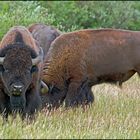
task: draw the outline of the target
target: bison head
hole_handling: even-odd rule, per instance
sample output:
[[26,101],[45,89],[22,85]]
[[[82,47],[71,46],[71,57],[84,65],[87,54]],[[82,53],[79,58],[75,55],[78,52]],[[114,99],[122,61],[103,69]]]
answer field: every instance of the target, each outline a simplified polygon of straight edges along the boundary
[[32,82],[33,74],[34,72],[38,72],[38,68],[37,65],[43,58],[43,52],[41,48],[40,49],[40,53],[37,55],[35,51],[26,45],[22,43],[16,43],[14,44],[10,44],[0,50],[0,64],[1,78],[4,85],[4,91],[10,98],[10,102],[12,109],[17,110],[22,110],[25,108],[26,104],[26,95],[30,86]]

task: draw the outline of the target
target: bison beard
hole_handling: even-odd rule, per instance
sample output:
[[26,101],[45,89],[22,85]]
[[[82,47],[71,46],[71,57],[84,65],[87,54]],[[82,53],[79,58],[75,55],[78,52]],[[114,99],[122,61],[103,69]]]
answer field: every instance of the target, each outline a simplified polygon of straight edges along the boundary
[[99,30],[82,30],[64,34],[60,36],[52,43],[45,60],[42,79],[48,85],[49,91],[46,95],[46,99],[45,102],[53,107],[59,107],[64,100],[66,107],[73,106],[89,104],[93,102],[94,98],[90,88],[93,86],[105,82],[115,84],[119,83],[120,86],[127,80],[136,73],[140,74],[140,32],[112,29],[103,29]]
[[[3,117],[7,118],[8,114],[12,113],[19,112],[23,119],[27,116],[33,115],[35,111],[36,111],[40,108],[41,104],[41,99],[39,95],[39,90],[40,86],[39,75],[40,70],[38,66],[38,65],[43,59],[43,51],[41,48],[38,56],[35,50],[29,46],[23,40],[24,35],[19,32],[17,32],[17,33],[13,42],[6,45],[0,49],[0,70],[1,74],[0,83],[0,110],[3,116]],[[23,31],[24,28],[23,28],[18,27],[15,31]],[[27,35],[28,33],[24,34]]]

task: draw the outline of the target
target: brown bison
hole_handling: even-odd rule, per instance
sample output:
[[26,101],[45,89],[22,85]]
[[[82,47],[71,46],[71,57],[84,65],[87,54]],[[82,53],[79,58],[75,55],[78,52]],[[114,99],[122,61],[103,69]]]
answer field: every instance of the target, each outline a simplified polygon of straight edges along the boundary
[[93,102],[94,98],[91,90],[91,86],[105,82],[112,83],[116,84],[117,83],[121,84],[127,80],[136,73],[140,74],[140,32],[115,29],[102,29],[96,30],[88,29],[86,30],[76,31],[74,32],[66,33],[60,36],[52,43],[47,55],[44,66],[42,79],[48,86],[49,90],[46,94],[46,103],[52,105],[52,107],[58,107],[65,100],[65,107],[72,106],[76,106],[81,104],[83,105],[88,104]]
[[[36,23],[31,25],[28,27],[28,29],[31,33],[33,37],[36,41],[36,44],[42,48],[44,52],[44,55],[45,57],[49,49],[52,42],[60,35],[61,35],[61,32],[57,29],[51,26],[48,26],[44,24],[40,23]],[[47,87],[46,88],[46,84],[42,81],[41,82],[41,93],[44,93],[45,92]],[[43,108],[45,104],[45,98],[46,98],[45,94],[41,94]]]
[[12,28],[11,28],[3,38],[0,45],[0,70],[1,74],[0,83],[0,112],[7,118],[9,113],[14,112],[21,112],[22,117],[23,117],[27,114],[28,115],[34,114],[33,113],[38,110],[41,104],[41,100],[39,95],[40,85],[39,79],[40,77],[41,67],[43,60],[43,50],[37,46],[30,32],[24,27],[20,26],[16,26]]

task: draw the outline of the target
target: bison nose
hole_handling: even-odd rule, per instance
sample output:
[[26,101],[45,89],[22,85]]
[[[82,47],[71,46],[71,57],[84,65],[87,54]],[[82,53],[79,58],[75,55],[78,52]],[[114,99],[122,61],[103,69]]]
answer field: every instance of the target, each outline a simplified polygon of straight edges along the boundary
[[15,95],[20,95],[21,94],[23,89],[23,85],[19,85],[13,84],[12,87],[12,94]]

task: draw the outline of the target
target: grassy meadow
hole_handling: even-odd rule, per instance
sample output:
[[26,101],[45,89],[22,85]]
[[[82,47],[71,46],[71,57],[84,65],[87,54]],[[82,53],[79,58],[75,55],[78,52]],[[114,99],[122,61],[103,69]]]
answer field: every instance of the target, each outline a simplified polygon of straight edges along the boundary
[[62,139],[67,138],[71,139],[75,138],[80,139],[93,139],[91,138],[100,139],[108,139],[106,138],[113,139],[136,139],[140,138],[140,85],[140,81],[139,77],[135,74],[129,81],[125,82],[122,89],[118,88],[117,86],[108,84],[104,84],[98,85],[93,87],[95,98],[95,102],[91,107],[84,110],[81,108],[65,110],[66,109],[62,107],[55,111],[50,113],[44,112],[39,112],[35,121],[29,124],[28,125],[25,121],[21,122],[19,115],[14,121],[10,116],[9,122],[3,125],[1,117],[0,120],[0,138],[4,139],[5,138],[20,139],[24,138],[37,139]]
[[[123,84],[123,88],[121,89],[114,85],[106,84],[97,85],[93,87],[93,91],[95,96],[95,101],[91,107],[84,110],[81,108],[65,110],[64,106],[55,111],[50,113],[42,111],[38,113],[35,121],[29,124],[21,120],[19,116],[14,120],[10,116],[8,123],[3,124],[2,118],[0,115],[0,138],[3,139],[46,139],[75,139],[73,138],[82,139],[131,139],[140,139],[140,78],[135,74],[132,78]],[[47,25],[51,25],[57,28],[63,32],[67,32],[82,29],[93,28],[91,29],[104,28],[116,28],[134,30],[140,30],[140,2],[138,1],[92,1],[25,1],[0,1],[0,41],[4,35],[11,27],[20,25],[27,26],[34,23],[43,23]]]

